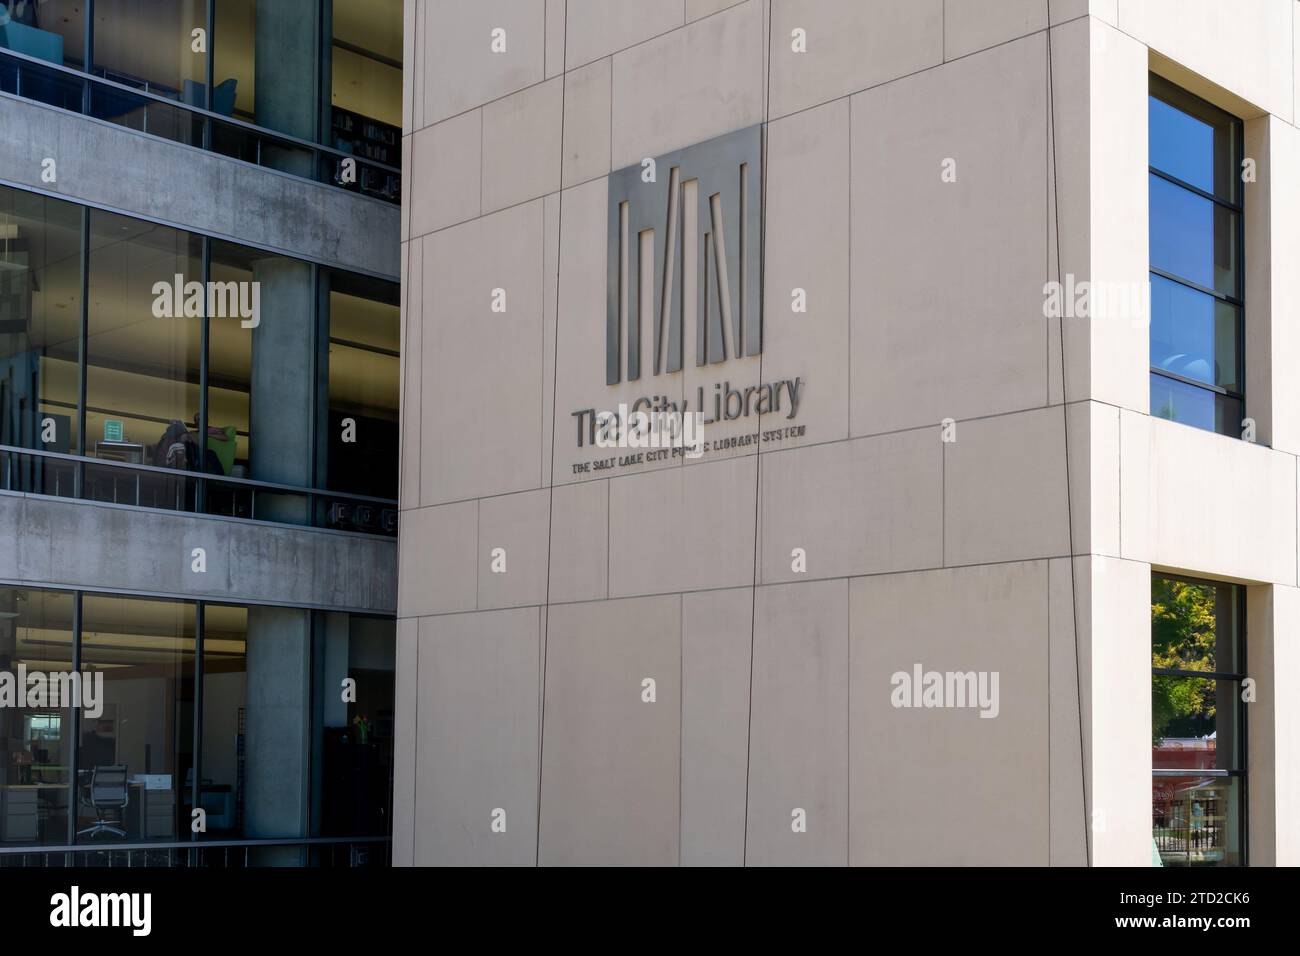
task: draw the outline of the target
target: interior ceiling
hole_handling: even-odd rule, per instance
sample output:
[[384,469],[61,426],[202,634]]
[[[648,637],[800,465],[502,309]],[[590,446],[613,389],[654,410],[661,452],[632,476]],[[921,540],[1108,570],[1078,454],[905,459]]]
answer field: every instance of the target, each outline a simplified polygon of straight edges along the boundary
[[333,0],[333,33],[335,38],[398,62],[403,59],[402,38],[403,15],[402,10],[402,0]]

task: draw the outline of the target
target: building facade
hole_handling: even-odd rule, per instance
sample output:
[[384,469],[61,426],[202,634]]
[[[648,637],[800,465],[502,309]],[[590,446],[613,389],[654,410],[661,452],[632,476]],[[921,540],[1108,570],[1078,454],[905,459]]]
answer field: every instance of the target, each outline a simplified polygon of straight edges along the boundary
[[[398,413],[401,5],[395,0],[348,4],[316,0],[40,0],[7,0],[0,10],[0,504],[0,865],[113,865],[377,864],[388,861],[394,713]],[[81,699],[57,695],[58,677],[80,674]]]
[[[1300,824],[1291,812],[1300,772],[1300,713],[1284,689],[1300,678],[1297,501],[1300,300],[1288,281],[1300,243],[1297,2],[1288,0],[406,0],[403,94],[402,418],[393,864],[791,864],[1260,865],[1300,863]],[[702,445],[642,443],[635,413],[702,413]]]

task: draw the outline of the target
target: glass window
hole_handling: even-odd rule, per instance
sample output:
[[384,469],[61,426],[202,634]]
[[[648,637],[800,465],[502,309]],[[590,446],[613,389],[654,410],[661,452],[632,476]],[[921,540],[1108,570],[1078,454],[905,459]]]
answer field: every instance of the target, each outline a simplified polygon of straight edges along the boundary
[[[79,453],[79,383],[78,362],[81,316],[81,209],[74,205],[14,189],[0,188],[0,444],[64,453]],[[9,488],[40,493],[71,494],[71,466],[50,460],[14,459],[12,465],[20,474],[10,474]]]
[[1153,840],[1164,865],[1243,865],[1244,706],[1241,697],[1241,682],[1244,677],[1244,590],[1237,585],[1186,580],[1155,575],[1152,582]]
[[[86,453],[97,458],[193,471],[203,469],[203,453],[197,437],[203,296],[201,285],[185,286],[202,281],[201,240],[190,233],[91,209],[90,220],[85,437]],[[88,493],[95,498],[118,500],[120,481],[135,482],[137,474],[116,469],[88,469]],[[165,480],[143,490],[140,503],[166,507],[168,495],[182,493]]]
[[[393,167],[401,165],[402,53],[402,5],[400,0],[375,0],[367,4],[334,4],[329,71],[331,77],[329,131],[324,141],[338,150]],[[396,202],[399,190],[398,176],[363,164],[357,170],[357,189]]]
[[[313,732],[314,771],[313,802],[314,836],[367,836],[391,834],[391,821],[395,688],[395,620],[336,612],[323,612],[316,615],[312,672],[315,678]],[[342,693],[345,679],[355,681],[352,693]]]
[[[66,845],[72,827],[78,844],[94,846],[189,839],[196,788],[206,827],[198,839],[221,840],[316,836],[376,837],[391,833],[394,720],[395,621],[389,618],[278,607],[205,604],[150,598],[82,594],[80,632],[74,633],[76,594],[23,588],[0,588],[0,673],[23,677],[28,687],[38,686],[36,676],[69,675],[79,639],[83,688],[77,712],[67,699],[28,695],[0,706],[0,844]],[[303,847],[258,847],[244,858],[253,865],[299,865],[318,861]],[[202,681],[195,682],[196,635],[202,629]],[[199,761],[193,753],[196,705],[202,715]]]
[[1241,399],[1180,381],[1165,375],[1152,372],[1150,376],[1150,408],[1152,416],[1178,422],[1222,434],[1235,434],[1244,415]]
[[[0,444],[89,457],[82,494],[89,499],[173,510],[204,510],[216,514],[385,534],[396,533],[396,509],[320,496],[314,513],[307,494],[220,480],[229,478],[387,499],[397,498],[400,322],[398,285],[219,240],[209,240],[208,285],[203,286],[205,240],[192,233],[0,186]],[[3,488],[55,495],[77,495],[76,463],[13,453],[4,456]],[[188,473],[172,477],[120,466],[142,465]],[[203,388],[204,335],[207,339],[207,386]]]
[[78,842],[173,840],[190,831],[188,814],[182,817],[181,790],[192,768],[194,695],[195,606],[187,602],[94,595],[85,595],[82,608],[81,669],[88,680],[103,675],[103,709],[97,718],[83,717],[78,753]]
[[1238,213],[1152,174],[1150,178],[1150,258],[1153,267],[1210,290],[1229,296],[1238,296],[1237,253]]
[[1238,161],[1241,154],[1241,122],[1235,118],[1153,76],[1149,101],[1149,228],[1151,279],[1151,414],[1225,434],[1240,434],[1243,413],[1242,225]]
[[94,0],[93,60],[92,72],[107,79],[200,107],[204,106],[206,93],[206,53],[196,51],[195,47],[206,48],[206,44],[195,37],[193,31],[207,29],[206,0]]
[[[325,367],[326,413],[321,459],[323,486],[331,490],[396,499],[398,488],[399,422],[399,359],[400,331],[399,288],[396,284],[326,269],[321,273],[326,290],[328,333],[328,352]],[[376,531],[384,516],[370,510],[365,514],[351,513],[334,524]]]
[[1151,276],[1151,364],[1153,368],[1173,372],[1183,378],[1210,385],[1217,385],[1234,392],[1240,391],[1237,335],[1241,320],[1241,311],[1238,307],[1184,285],[1156,276]]
[[[231,839],[243,833],[246,802],[245,757],[246,753],[248,608],[240,606],[206,604],[204,611],[202,705],[203,709],[200,805],[206,812],[207,837],[213,839]],[[193,807],[192,790],[188,787],[182,798],[188,817]]]
[[[85,14],[85,0],[5,0],[0,0],[0,47],[53,63],[81,69],[84,65]],[[23,95],[33,95],[29,90]]]
[[[70,701],[50,696],[51,678],[71,673],[74,594],[21,588],[0,588],[0,672],[15,681],[11,689],[20,696],[0,707],[0,844],[64,844],[68,838],[68,792],[73,734]],[[44,695],[30,693],[43,684]],[[21,673],[26,687],[17,682]]]
[[1236,135],[1237,122],[1233,117],[1195,97],[1188,95],[1157,77],[1152,77],[1152,95],[1149,99],[1149,146],[1151,166],[1198,189],[1230,202],[1238,202],[1242,182],[1237,174],[1240,164],[1240,144]]

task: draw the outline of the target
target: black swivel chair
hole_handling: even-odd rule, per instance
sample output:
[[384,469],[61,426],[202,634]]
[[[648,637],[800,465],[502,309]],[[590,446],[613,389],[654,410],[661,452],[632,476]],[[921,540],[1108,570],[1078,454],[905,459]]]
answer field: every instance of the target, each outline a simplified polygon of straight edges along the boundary
[[[81,805],[96,812],[96,821],[93,825],[78,831],[78,836],[89,834],[92,838],[105,831],[124,838],[127,834],[124,828],[123,812],[129,801],[127,765],[95,766],[91,772],[89,785],[81,790]],[[119,812],[116,822],[107,819],[106,812],[115,809]]]

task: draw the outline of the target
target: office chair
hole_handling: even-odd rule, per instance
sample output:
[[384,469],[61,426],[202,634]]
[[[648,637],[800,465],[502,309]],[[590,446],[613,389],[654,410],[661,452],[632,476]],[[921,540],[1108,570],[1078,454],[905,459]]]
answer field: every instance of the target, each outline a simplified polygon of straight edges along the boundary
[[[129,798],[128,785],[128,773],[126,764],[109,766],[97,766],[92,770],[89,786],[81,791],[81,805],[95,811],[97,821],[91,826],[78,831],[77,835],[96,835],[105,831],[125,838],[127,832],[122,827],[122,811],[127,806]],[[116,826],[105,818],[105,811],[117,808],[119,814]]]

